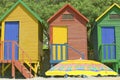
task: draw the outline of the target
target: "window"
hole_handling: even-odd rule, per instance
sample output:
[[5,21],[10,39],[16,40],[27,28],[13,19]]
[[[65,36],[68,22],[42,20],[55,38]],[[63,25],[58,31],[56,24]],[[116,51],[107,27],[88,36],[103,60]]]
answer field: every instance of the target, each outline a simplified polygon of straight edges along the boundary
[[120,14],[110,14],[110,19],[120,19]]
[[70,19],[71,20],[75,17],[71,14],[63,14],[62,17],[62,19],[68,19],[66,20]]

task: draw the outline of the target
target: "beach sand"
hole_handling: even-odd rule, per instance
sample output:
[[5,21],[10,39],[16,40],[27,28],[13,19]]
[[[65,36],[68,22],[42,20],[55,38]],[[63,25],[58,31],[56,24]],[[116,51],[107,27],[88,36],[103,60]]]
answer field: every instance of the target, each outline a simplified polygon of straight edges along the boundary
[[12,79],[4,78],[0,78],[0,80],[120,80],[120,77],[90,77],[86,78],[74,77],[60,78],[62,77],[58,78],[59,77],[56,78],[52,77],[54,78],[51,77],[47,78],[39,77],[35,77],[37,78],[25,79]]

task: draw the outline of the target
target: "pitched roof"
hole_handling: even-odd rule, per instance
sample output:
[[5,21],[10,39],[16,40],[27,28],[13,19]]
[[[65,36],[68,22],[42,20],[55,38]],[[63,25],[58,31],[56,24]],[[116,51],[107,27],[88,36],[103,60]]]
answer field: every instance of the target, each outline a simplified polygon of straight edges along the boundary
[[104,12],[94,21],[96,21],[100,20],[103,16],[115,6],[119,8],[120,8],[120,6],[117,4],[115,3],[112,5]]
[[66,8],[70,8],[72,10],[77,14],[80,16],[87,22],[89,21],[87,18],[78,11],[73,8],[70,4],[66,4],[66,5],[57,11],[54,15],[50,17],[47,21],[48,22],[52,21],[56,16]]
[[43,20],[36,14],[25,4],[22,0],[18,0],[10,9],[7,10],[9,11],[7,11],[3,14],[4,15],[0,17],[0,22],[13,10],[18,4],[22,4],[22,6],[24,6],[36,19],[42,23],[43,23]]

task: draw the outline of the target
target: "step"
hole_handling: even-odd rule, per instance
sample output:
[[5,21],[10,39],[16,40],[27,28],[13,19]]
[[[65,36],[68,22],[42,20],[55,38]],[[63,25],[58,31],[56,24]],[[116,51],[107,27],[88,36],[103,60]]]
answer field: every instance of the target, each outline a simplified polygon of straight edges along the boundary
[[25,78],[32,78],[34,76],[32,74],[23,64],[18,61],[16,61],[15,64],[15,66],[21,73]]

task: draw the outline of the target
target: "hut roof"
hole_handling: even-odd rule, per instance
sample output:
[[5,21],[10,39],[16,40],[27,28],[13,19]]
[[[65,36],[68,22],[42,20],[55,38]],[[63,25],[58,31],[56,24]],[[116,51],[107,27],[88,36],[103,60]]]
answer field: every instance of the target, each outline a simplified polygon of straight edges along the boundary
[[115,3],[112,5],[105,11],[95,20],[97,22],[99,20],[107,13],[114,7],[116,6],[117,7],[120,9],[120,6],[117,4]]
[[39,22],[43,23],[44,21],[36,14],[25,4],[22,0],[18,0],[14,5],[3,14],[0,18],[0,22],[13,10],[18,4],[22,4],[22,6],[23,6],[36,18]]
[[74,12],[80,16],[87,22],[89,21],[87,18],[78,11],[73,8],[70,4],[67,4],[59,10],[52,16],[47,20],[48,23],[52,21],[57,17],[55,16],[59,16],[57,15],[61,13],[59,12],[62,12],[65,8],[69,8],[74,11]]

